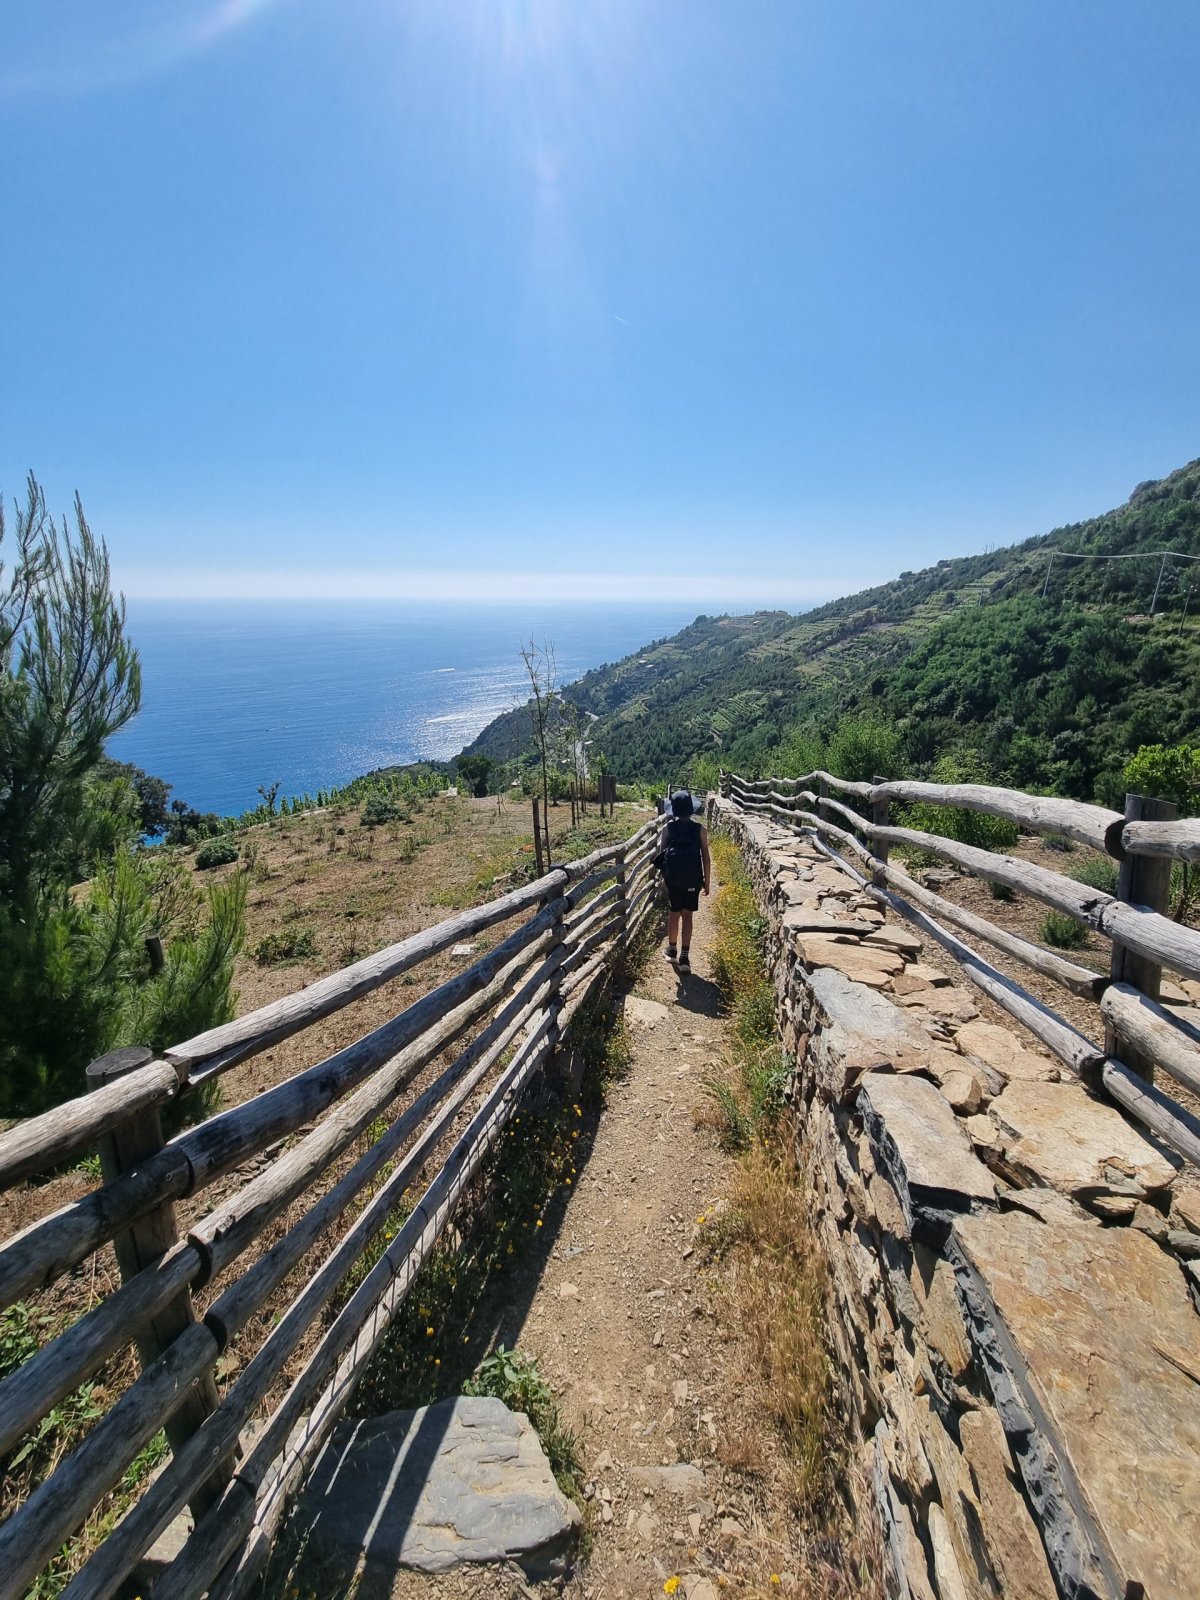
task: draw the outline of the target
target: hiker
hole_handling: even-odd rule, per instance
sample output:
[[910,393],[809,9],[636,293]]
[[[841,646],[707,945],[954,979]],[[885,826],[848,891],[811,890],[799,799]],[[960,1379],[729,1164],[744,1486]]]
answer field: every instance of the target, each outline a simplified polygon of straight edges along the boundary
[[706,829],[695,817],[695,803],[689,791],[680,790],[671,796],[671,819],[663,830],[660,850],[656,860],[666,882],[669,904],[666,956],[682,972],[690,972],[690,948],[693,914],[698,908],[700,892],[709,895],[711,876],[711,862]]

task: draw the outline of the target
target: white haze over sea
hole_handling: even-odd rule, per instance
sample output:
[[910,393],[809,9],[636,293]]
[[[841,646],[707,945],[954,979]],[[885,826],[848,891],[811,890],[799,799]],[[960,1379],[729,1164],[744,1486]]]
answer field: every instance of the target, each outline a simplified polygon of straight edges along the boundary
[[380,766],[453,756],[495,716],[528,697],[520,646],[530,638],[554,643],[562,683],[678,630],[701,613],[754,607],[698,606],[695,601],[579,605],[549,601],[523,605],[395,601],[189,601],[133,599],[128,604],[128,629],[142,656],[143,706],[135,720],[110,741],[108,753],[168,780],[176,796],[199,809],[233,815],[258,803],[257,786],[279,781],[284,796],[336,785]]

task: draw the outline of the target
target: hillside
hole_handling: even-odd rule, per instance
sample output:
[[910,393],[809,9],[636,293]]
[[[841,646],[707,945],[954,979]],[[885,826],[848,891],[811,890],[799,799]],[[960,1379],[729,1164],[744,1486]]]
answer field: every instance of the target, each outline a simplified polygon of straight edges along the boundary
[[[1194,737],[1200,732],[1200,622],[1192,618],[1190,585],[1200,581],[1200,564],[1159,559],[1161,549],[1200,559],[1200,460],[1136,488],[1125,506],[1007,548],[945,561],[797,616],[775,611],[735,617],[701,617],[681,632],[581,678],[566,691],[571,701],[599,718],[593,738],[621,777],[666,780],[707,759],[754,772],[780,766],[788,747],[823,745],[846,716],[877,717],[896,731],[899,756],[909,768],[927,765],[946,752],[965,747],[998,777],[1086,797],[1111,795],[1124,759],[1140,744]],[[492,722],[468,749],[509,762],[529,749],[529,713],[520,708]]]

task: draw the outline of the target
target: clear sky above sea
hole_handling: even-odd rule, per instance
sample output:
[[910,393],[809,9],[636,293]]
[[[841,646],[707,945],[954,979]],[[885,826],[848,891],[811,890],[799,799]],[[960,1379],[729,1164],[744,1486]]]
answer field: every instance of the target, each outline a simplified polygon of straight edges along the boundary
[[31,467],[61,510],[77,488],[132,595],[336,595],[654,597],[809,600],[1103,510],[1200,451],[1200,12],[1198,0],[907,0],[6,0],[0,12],[0,488],[11,503]]

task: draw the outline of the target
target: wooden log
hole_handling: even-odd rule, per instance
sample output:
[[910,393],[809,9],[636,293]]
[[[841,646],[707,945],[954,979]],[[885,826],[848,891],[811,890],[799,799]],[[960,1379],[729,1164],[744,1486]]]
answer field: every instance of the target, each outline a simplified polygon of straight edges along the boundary
[[1171,821],[1129,821],[1122,830],[1121,841],[1124,850],[1130,855],[1160,857],[1189,862],[1200,862],[1200,819],[1193,818]]
[[929,935],[955,956],[964,973],[973,983],[1022,1024],[1060,1060],[1082,1077],[1104,1061],[1104,1051],[1068,1024],[1022,986],[999,971],[974,950],[922,911],[891,891],[871,885],[817,838],[818,847],[840,864],[873,898],[890,907]]
[[[128,1283],[172,1253],[181,1243],[173,1201],[164,1200],[114,1237],[114,1248],[123,1282]],[[103,1176],[109,1184],[161,1153],[164,1144],[158,1106],[147,1106],[126,1117],[100,1139],[98,1146]],[[175,1296],[161,1305],[135,1335],[142,1370],[150,1370],[160,1357],[197,1322],[189,1285],[184,1285]],[[171,1450],[178,1451],[219,1404],[214,1372],[209,1370],[195,1382],[165,1423]],[[88,1065],[86,1075],[93,1092],[99,1093],[145,1065],[153,1053],[146,1047],[135,1046],[116,1049]],[[221,1484],[207,1484],[192,1506],[193,1515],[201,1516]],[[232,1462],[222,1463],[223,1480],[231,1476]]]
[[[295,1266],[400,1149],[429,1113],[445,1098],[446,1104],[405,1158],[405,1174],[413,1173],[473,1089],[492,1069],[515,1038],[547,1004],[549,989],[544,983],[509,1018],[499,1019],[461,1054],[334,1187],[303,1215],[293,1226],[210,1306],[206,1319],[224,1348]],[[379,1214],[386,1221],[386,1205]]]
[[[330,1257],[321,1264],[231,1386],[221,1408],[155,1480],[84,1569],[88,1581],[78,1589],[78,1600],[99,1600],[112,1594],[126,1573],[177,1512],[214,1460],[229,1449],[264,1400],[286,1363],[371,1240],[382,1230],[429,1151],[436,1146],[472,1085],[464,1081],[453,1096],[348,1229]],[[197,1527],[204,1532],[197,1550],[220,1558],[204,1569],[214,1574],[237,1542],[239,1488],[254,1487],[260,1475],[247,1459],[213,1511]],[[209,1319],[225,1337],[242,1325],[272,1287],[259,1262],[251,1271],[256,1294],[237,1293],[236,1284],[210,1308]],[[533,1052],[545,1048],[549,1017],[543,1014],[540,1025],[519,1048],[509,1075]],[[355,1335],[342,1320],[350,1306],[360,1302],[361,1287],[329,1330],[341,1328],[347,1340]],[[188,1572],[186,1565],[175,1575],[175,1563],[156,1587],[157,1597],[167,1576],[175,1583]],[[480,1077],[489,1070],[505,1046],[499,1045],[480,1066]],[[222,1554],[216,1541],[234,1538]],[[327,1334],[316,1349],[327,1349]],[[195,1533],[187,1549],[197,1544]]]
[[566,868],[556,868],[544,876],[482,906],[468,910],[332,974],[283,999],[168,1049],[164,1058],[192,1083],[199,1082],[298,1032],[448,948],[543,901],[548,895],[558,895],[570,880]]
[[614,878],[618,870],[617,864],[610,860],[594,870],[574,885],[563,898],[567,908],[573,910],[581,905],[593,891]]
[[[1169,904],[1171,863],[1167,858],[1126,855],[1119,866],[1118,900],[1144,910],[1165,914]],[[1115,939],[1111,954],[1110,976],[1114,982],[1127,982],[1153,1000],[1159,999],[1162,965]],[[1131,793],[1126,795],[1125,816],[1128,821],[1171,821],[1177,812],[1175,805],[1165,801]],[[1138,1072],[1150,1082],[1153,1078],[1153,1059],[1135,1050],[1126,1050],[1123,1064]],[[1116,1039],[1111,1030],[1105,1041],[1109,1055],[1116,1054]]]
[[[545,1030],[527,1040],[454,1147],[446,1161],[391,1244],[328,1329],[239,1468],[239,1482],[258,1486],[275,1467],[277,1492],[285,1492],[326,1439],[362,1371],[401,1306],[416,1275],[438,1242],[471,1178],[513,1114],[523,1087],[550,1047]],[[225,1520],[225,1499],[198,1524],[184,1549],[156,1586],[156,1600],[199,1600],[245,1535]],[[292,1431],[303,1419],[304,1425],[294,1440]],[[275,1463],[285,1451],[292,1459]]]
[[996,816],[1038,833],[1056,833],[1103,852],[1110,848],[1110,841],[1119,837],[1123,820],[1119,813],[1097,806],[1064,798],[1034,795],[1006,788],[975,784],[944,784],[903,781],[877,783],[870,798],[882,797],[907,803],[922,802]]
[[133,1113],[161,1106],[177,1094],[180,1082],[175,1069],[163,1061],[153,1061],[102,1088],[35,1117],[25,1119],[0,1135],[0,1189],[9,1187],[29,1177],[95,1148],[100,1139]]
[[564,941],[569,945],[588,935],[601,921],[606,920],[611,916],[612,908],[619,903],[619,889],[615,886],[598,895],[590,901],[576,917],[564,923]]
[[[547,949],[552,936],[549,930],[502,970],[488,987],[460,1004],[389,1062],[317,1128],[271,1164],[269,1169],[245,1185],[190,1229],[189,1238],[210,1263],[209,1274],[218,1275],[380,1115],[425,1066],[503,996],[534,953]],[[531,982],[542,985],[563,960],[557,954],[539,964]]]
[[202,1188],[255,1152],[303,1126],[408,1045],[474,991],[486,987],[515,955],[553,926],[565,902],[559,896],[485,956],[414,1003],[396,1017],[333,1056],[235,1108],[211,1118],[172,1141],[171,1147],[183,1152],[192,1170],[194,1189]]
[[998,927],[985,919],[925,888],[894,864],[879,860],[849,832],[812,814],[810,825],[823,835],[833,837],[862,856],[871,869],[876,882],[884,882],[934,915],[980,937],[1039,973],[1059,983],[1081,998],[1097,999],[1108,983],[1108,979]]
[[20,1600],[33,1580],[123,1474],[134,1457],[159,1430],[218,1355],[215,1339],[203,1324],[194,1324],[136,1381],[92,1428],[82,1442],[0,1527],[0,1600]]
[[1099,1079],[1106,1092],[1121,1106],[1180,1156],[1200,1167],[1200,1119],[1119,1060],[1106,1060],[1100,1068]]
[[110,1356],[131,1343],[134,1337],[159,1310],[201,1275],[202,1259],[199,1252],[185,1242],[115,1291],[0,1382],[0,1458],[4,1456],[64,1397],[93,1375]]
[[93,1192],[26,1227],[0,1247],[0,1306],[5,1306],[53,1283],[59,1276],[165,1199],[175,1200],[187,1194],[191,1181],[191,1171],[185,1155],[168,1143],[162,1152],[143,1163],[137,1170]]
[[1109,985],[1100,999],[1101,1013],[1112,1028],[1119,1045],[1132,1047],[1142,1058],[1153,1060],[1193,1093],[1200,1096],[1200,1032],[1130,985],[1119,981]]

